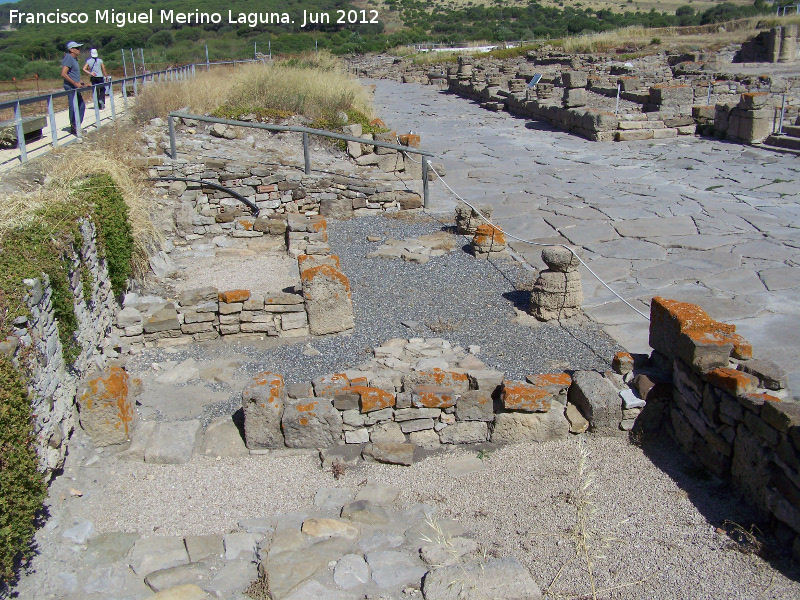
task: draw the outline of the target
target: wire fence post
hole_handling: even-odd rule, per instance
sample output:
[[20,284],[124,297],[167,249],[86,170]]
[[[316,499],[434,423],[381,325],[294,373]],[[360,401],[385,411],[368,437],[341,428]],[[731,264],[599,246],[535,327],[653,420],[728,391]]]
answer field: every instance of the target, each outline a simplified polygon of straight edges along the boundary
[[170,115],[168,117],[168,126],[170,142],[170,155],[173,160],[177,158],[176,139],[175,134],[174,117]]
[[311,173],[310,151],[308,134],[305,132],[302,133],[304,155],[305,173],[307,175]]
[[16,123],[17,143],[20,150],[20,158],[21,162],[27,162],[27,153],[22,120],[21,107],[19,101],[17,101],[14,108],[14,114]]
[[621,85],[618,81],[617,88],[616,105],[614,115],[618,114],[621,90]]
[[53,99],[52,94],[48,96],[47,103],[48,115],[52,140],[52,144],[54,148],[58,146],[58,135],[54,110]]
[[780,116],[778,135],[783,135],[783,123],[785,115],[786,103],[786,94],[782,94],[782,104]]
[[100,112],[98,102],[98,89],[97,85],[93,85],[92,88],[93,105],[95,116],[96,124],[96,128],[99,129],[100,127]]
[[711,94],[712,92],[713,82],[710,81],[709,83],[707,97],[707,101],[706,106],[710,105]]
[[206,43],[205,47],[206,63],[206,70],[208,71],[210,70],[209,55],[208,50],[208,46]]

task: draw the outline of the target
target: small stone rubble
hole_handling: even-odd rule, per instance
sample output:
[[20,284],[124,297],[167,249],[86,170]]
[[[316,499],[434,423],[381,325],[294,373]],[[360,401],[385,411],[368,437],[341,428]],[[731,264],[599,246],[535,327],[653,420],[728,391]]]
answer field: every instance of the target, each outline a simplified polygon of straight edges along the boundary
[[381,247],[367,254],[367,258],[399,258],[405,261],[420,264],[425,264],[433,257],[441,256],[454,249],[455,245],[452,235],[446,232],[439,232],[405,240],[388,239]]

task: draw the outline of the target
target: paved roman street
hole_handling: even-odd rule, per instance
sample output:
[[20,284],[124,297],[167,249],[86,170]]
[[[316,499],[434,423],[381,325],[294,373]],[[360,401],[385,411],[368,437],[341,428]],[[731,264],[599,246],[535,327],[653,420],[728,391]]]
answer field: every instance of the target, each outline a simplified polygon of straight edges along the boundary
[[[433,151],[446,168],[445,181],[468,202],[494,205],[493,221],[511,235],[539,242],[569,244],[617,292],[647,315],[651,297],[658,296],[699,304],[715,319],[737,325],[737,331],[753,344],[755,357],[773,360],[789,373],[789,389],[800,390],[800,226],[800,160],[796,156],[700,137],[618,143],[596,143],[552,129],[543,123],[489,111],[438,88],[385,80],[376,81],[375,111],[402,134],[412,130],[422,136],[421,148]],[[611,294],[582,267],[586,314],[631,352],[649,352],[646,320]],[[431,210],[452,212],[457,201],[439,182],[431,184]],[[540,247],[514,242],[511,247],[536,267],[543,267]]]

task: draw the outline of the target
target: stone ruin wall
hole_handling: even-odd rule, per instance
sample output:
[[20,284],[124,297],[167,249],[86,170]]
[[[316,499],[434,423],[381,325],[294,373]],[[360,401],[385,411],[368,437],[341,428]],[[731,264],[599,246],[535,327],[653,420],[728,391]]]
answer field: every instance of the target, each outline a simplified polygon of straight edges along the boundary
[[[562,56],[549,51],[532,51],[524,58],[501,60],[459,56],[459,65],[431,69],[396,60],[362,59],[351,62],[354,71],[363,76],[426,84],[447,85],[449,91],[478,102],[487,110],[506,110],[513,114],[547,122],[555,127],[595,141],[626,141],[671,138],[698,132],[748,144],[762,142],[770,135],[785,93],[787,106],[786,119],[797,120],[800,101],[800,76],[777,77],[735,74],[735,66],[720,62],[717,53],[672,53],[640,59],[636,64],[607,64],[601,57],[585,55]],[[621,99],[635,104],[614,114],[618,85]],[[543,75],[533,90],[526,87],[535,73]],[[787,32],[787,49],[797,39]],[[756,103],[742,95],[760,95]]]
[[[71,367],[66,364],[53,307],[53,291],[47,276],[23,281],[29,290],[24,299],[31,316],[15,319],[13,333],[2,343],[2,351],[11,357],[15,365],[30,369],[28,386],[34,417],[34,430],[39,443],[40,469],[50,474],[62,466],[67,450],[67,441],[74,427],[74,406],[79,379],[90,372],[106,367],[109,358],[116,355],[108,336],[118,308],[112,290],[105,259],[98,254],[95,227],[90,221],[79,222],[83,245],[70,258],[69,281],[78,325],[75,338],[80,350]],[[92,285],[85,290],[82,273],[89,274]],[[90,290],[91,297],[85,298],[84,292]]]

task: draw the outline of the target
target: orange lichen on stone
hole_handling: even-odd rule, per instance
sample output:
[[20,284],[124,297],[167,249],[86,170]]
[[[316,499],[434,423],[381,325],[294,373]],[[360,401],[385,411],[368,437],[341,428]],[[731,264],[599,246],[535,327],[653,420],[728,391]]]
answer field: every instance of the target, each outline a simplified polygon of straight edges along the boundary
[[713,385],[735,396],[745,395],[754,391],[758,384],[758,379],[750,374],[730,368],[723,367],[715,369],[704,374],[704,378]]
[[386,408],[395,406],[396,401],[396,397],[392,394],[381,389],[365,386],[351,386],[342,390],[358,394],[360,398],[361,412],[365,413]]
[[412,147],[419,148],[421,140],[420,136],[416,134],[402,134],[398,136],[399,142],[400,140],[400,145]]
[[740,335],[735,333],[732,337],[733,343],[733,349],[732,356],[737,359],[742,360],[750,360],[753,356],[753,345]]
[[305,426],[308,425],[309,421],[306,417],[301,417],[298,422],[301,426]]
[[308,268],[302,271],[301,278],[302,282],[309,282],[318,276],[324,276],[334,281],[338,281],[347,291],[350,295],[350,288],[349,279],[342,273],[330,265],[324,264]]
[[327,230],[327,224],[325,219],[321,217],[315,217],[310,220],[308,227],[309,231],[317,233],[322,232]]
[[552,395],[548,390],[518,381],[504,381],[500,397],[506,410],[511,410],[527,412],[545,412],[550,411]]
[[501,230],[492,225],[484,223],[478,226],[473,238],[473,244],[477,246],[487,246],[493,244],[506,244],[505,236]]
[[367,386],[368,384],[368,379],[365,375],[360,377],[356,377],[351,379],[350,381],[350,385],[355,386]]
[[539,374],[527,376],[526,378],[529,383],[535,387],[545,388],[549,390],[554,390],[556,391],[568,388],[572,382],[571,376],[566,373],[559,373],[555,374]]
[[755,405],[759,406],[767,402],[774,402],[778,403],[781,402],[781,399],[775,396],[769,394],[763,393],[749,393],[744,395],[744,397],[752,401]]
[[352,384],[346,374],[342,373],[334,373],[333,375],[327,376],[321,381],[315,384],[315,395],[319,397],[329,397],[343,390]]
[[234,303],[243,302],[249,299],[252,293],[248,290],[238,289],[227,291],[219,292],[218,297],[220,301],[227,303]]
[[625,351],[620,351],[615,354],[612,360],[612,369],[617,373],[624,374],[623,371],[630,372],[633,366],[634,360],[631,354]]
[[456,404],[457,398],[452,389],[440,386],[422,385],[416,388],[414,392],[414,404],[419,407],[434,408],[450,408]]
[[[465,374],[452,371],[445,371],[439,368],[434,368],[429,371],[421,371],[417,372],[417,376],[428,384],[441,386],[455,389],[468,388],[469,384],[469,377]],[[426,383],[421,384],[426,386]]]
[[369,124],[374,127],[382,128],[386,129],[386,124],[379,118],[375,118],[370,121]]
[[94,403],[109,407],[116,406],[116,421],[113,426],[117,428],[124,427],[126,437],[128,437],[130,426],[134,418],[132,402],[129,401],[129,377],[126,371],[120,367],[114,366],[109,369],[107,375],[102,376],[89,380],[88,384],[91,394],[86,400],[86,406],[89,411],[94,408]]
[[696,305],[658,297],[653,297],[651,305],[651,314],[656,311],[659,319],[668,319],[676,323],[680,331],[686,333],[693,331],[711,331],[731,335],[735,333],[735,326],[719,322],[711,318],[703,309]]
[[301,271],[305,268],[316,266],[312,263],[329,264],[333,263],[333,265],[337,270],[341,270],[339,255],[318,255],[302,254],[298,256],[298,266]]
[[252,231],[254,227],[255,220],[250,218],[240,218],[239,221],[239,225],[246,231]]
[[316,408],[319,402],[315,401],[302,404],[297,404],[295,407],[298,412],[313,412]]

